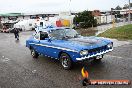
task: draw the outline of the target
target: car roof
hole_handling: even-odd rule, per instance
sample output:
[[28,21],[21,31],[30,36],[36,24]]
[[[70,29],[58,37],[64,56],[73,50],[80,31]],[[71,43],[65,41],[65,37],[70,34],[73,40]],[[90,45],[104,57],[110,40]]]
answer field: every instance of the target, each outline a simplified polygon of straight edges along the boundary
[[43,32],[49,32],[55,30],[59,30],[68,29],[72,29],[69,27],[56,27],[52,28],[47,28],[40,31]]

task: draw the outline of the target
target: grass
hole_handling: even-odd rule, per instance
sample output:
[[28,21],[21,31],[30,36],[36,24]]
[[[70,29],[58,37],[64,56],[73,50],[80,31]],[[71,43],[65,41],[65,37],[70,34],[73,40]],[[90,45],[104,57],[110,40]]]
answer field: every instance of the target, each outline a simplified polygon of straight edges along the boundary
[[108,30],[103,33],[102,33],[97,36],[102,37],[114,38],[120,40],[132,40],[132,24],[130,24],[128,25],[122,26],[115,28],[108,29]]

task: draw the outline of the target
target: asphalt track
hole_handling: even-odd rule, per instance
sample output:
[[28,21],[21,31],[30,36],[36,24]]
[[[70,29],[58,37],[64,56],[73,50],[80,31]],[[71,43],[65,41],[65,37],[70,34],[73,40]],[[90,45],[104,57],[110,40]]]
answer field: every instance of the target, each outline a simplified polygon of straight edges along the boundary
[[[30,50],[29,49],[25,47],[25,40],[33,33],[31,32],[22,32],[24,33],[20,33],[20,41],[15,41],[14,36],[13,34],[4,33],[0,33],[0,88],[82,88],[81,82],[80,77],[81,79],[81,70],[84,65],[89,73],[89,78],[92,79],[125,79],[132,80],[132,43],[127,44],[116,47],[115,46],[112,52],[105,55],[101,62],[96,62],[90,61],[92,62],[86,62],[82,64],[75,64],[73,68],[72,69],[68,71],[63,69],[60,64],[59,61],[49,58],[40,55],[38,59],[33,59],[30,54]],[[89,88],[132,88],[132,85],[90,85],[86,87]]]

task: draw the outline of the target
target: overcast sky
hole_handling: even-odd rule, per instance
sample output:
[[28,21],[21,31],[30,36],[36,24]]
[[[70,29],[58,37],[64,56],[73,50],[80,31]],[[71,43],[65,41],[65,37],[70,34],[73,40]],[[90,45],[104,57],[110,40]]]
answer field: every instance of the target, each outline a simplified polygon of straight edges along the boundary
[[128,0],[71,0],[71,3],[70,0],[0,0],[0,13],[4,13],[17,12],[25,13],[30,12],[54,12],[67,11],[72,10],[70,11],[75,11],[92,10],[96,9],[103,10],[110,10],[111,7],[116,7],[118,5],[123,6],[123,5],[128,3]]

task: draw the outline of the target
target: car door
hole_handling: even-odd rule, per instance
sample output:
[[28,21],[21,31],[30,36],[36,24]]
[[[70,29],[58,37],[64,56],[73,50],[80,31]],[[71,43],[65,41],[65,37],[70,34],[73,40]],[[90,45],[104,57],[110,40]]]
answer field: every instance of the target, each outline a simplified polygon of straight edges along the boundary
[[58,54],[57,55],[58,50],[56,46],[53,41],[55,41],[50,39],[49,40],[49,36],[47,32],[41,32],[40,35],[40,43],[42,44],[41,48],[40,48],[43,54],[51,57],[57,58]]
[[40,32],[40,40],[38,44],[39,47],[38,48],[39,52],[44,55],[47,55],[47,47],[49,42],[47,41],[48,35],[48,33],[46,32]]
[[[54,58],[58,58],[58,55],[61,50],[60,48],[62,48],[58,46],[58,40],[49,40],[51,41],[47,40],[45,43],[47,46],[46,51],[46,55]],[[59,41],[59,43],[60,43],[60,42]]]
[[60,52],[60,48],[59,50],[58,47],[56,43],[56,40],[53,40],[49,39],[48,33],[46,32],[41,32],[40,35],[40,42],[37,44],[39,45],[38,49],[41,54],[55,58],[58,58],[58,53]]
[[51,31],[53,32],[49,32],[50,39],[46,41],[47,48],[46,49],[46,54],[51,57],[56,58],[58,58],[58,55],[61,50],[62,52],[61,46],[60,48],[61,41],[62,40],[58,40],[61,39],[61,36],[59,39],[55,37],[57,36],[56,35],[59,37],[61,35],[58,35],[58,31]]

